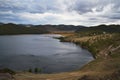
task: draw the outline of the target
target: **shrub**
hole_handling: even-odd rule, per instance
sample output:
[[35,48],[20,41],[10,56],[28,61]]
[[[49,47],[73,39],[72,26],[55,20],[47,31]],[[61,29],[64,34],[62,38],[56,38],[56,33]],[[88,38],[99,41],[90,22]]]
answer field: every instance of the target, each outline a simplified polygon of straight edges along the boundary
[[0,69],[0,73],[8,73],[14,75],[15,73],[16,72],[12,70],[7,68],[3,68],[5,69]]
[[28,71],[28,72],[32,72],[32,71],[31,67]]

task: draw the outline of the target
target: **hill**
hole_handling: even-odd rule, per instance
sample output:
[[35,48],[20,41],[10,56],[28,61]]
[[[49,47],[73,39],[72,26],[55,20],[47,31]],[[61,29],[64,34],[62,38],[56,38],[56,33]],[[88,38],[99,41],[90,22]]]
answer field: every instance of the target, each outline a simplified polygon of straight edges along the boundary
[[90,36],[95,35],[101,34],[114,33],[120,33],[120,25],[101,25],[97,26],[85,27],[81,29],[79,29],[75,32],[79,34],[82,36],[88,36],[92,35]]
[[47,33],[49,32],[41,28],[39,29],[35,27],[28,27],[25,25],[19,25],[11,23],[7,23],[9,24],[4,24],[0,25],[0,35],[5,35],[18,34],[38,34]]
[[67,31],[72,32],[73,32],[79,29],[83,28],[83,26],[79,26],[67,25],[30,25],[16,24],[11,23],[5,24],[1,23],[0,26],[0,35],[4,35],[19,34],[43,34],[48,33],[59,32],[57,31],[62,32],[69,32]]

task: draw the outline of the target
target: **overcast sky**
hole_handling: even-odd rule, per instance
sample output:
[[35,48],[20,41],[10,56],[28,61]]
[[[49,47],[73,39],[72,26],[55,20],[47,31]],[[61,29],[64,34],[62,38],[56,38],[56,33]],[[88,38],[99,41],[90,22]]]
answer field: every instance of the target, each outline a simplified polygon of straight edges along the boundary
[[104,24],[120,24],[120,0],[0,0],[0,22],[9,23],[27,24],[63,24],[70,25],[68,24],[77,25],[84,25],[86,26]]

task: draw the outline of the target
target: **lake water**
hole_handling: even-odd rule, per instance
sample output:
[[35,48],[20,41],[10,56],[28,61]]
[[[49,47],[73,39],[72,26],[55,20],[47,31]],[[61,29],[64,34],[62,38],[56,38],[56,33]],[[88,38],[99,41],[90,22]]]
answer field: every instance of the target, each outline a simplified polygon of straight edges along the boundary
[[37,68],[41,68],[43,73],[52,73],[61,72],[70,71],[78,69],[90,61],[93,60],[91,53],[84,49],[72,43],[65,42],[61,42],[57,39],[52,38],[54,37],[61,36],[59,35],[11,35],[9,36],[0,36],[0,68],[4,68],[5,67],[15,70],[19,71],[22,70],[22,71],[27,70],[30,68],[33,69],[37,67]]

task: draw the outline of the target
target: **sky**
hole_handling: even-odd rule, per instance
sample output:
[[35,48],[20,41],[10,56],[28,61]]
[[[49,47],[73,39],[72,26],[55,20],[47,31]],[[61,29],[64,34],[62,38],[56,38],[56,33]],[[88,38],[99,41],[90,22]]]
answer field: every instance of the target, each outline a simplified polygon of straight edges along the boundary
[[83,25],[87,26],[103,24],[120,24],[120,0],[0,0],[0,22],[7,23],[27,24],[36,24],[34,25],[42,24],[42,25],[46,24],[59,25],[57,24],[75,25]]

